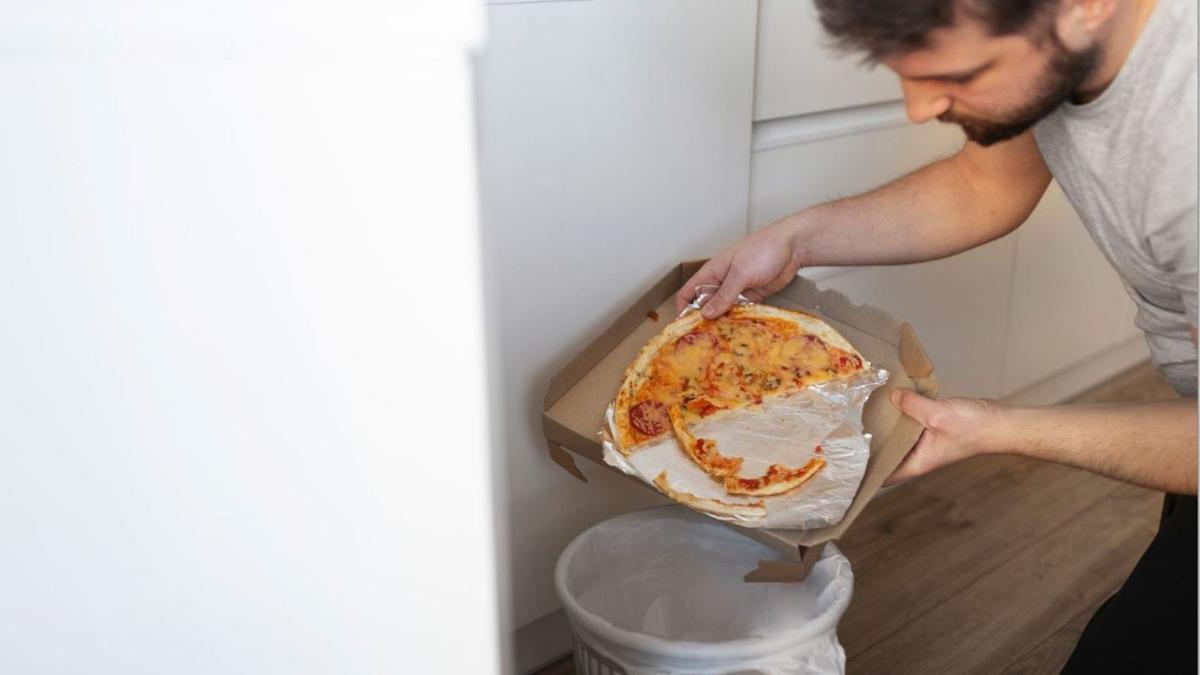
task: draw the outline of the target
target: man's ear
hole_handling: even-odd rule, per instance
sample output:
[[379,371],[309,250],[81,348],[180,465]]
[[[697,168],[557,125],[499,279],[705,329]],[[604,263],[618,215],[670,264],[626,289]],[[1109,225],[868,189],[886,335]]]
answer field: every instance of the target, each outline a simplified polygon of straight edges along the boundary
[[1079,51],[1095,43],[1098,35],[1113,16],[1116,10],[1116,0],[1062,0],[1057,11],[1054,27],[1061,43],[1070,51]]

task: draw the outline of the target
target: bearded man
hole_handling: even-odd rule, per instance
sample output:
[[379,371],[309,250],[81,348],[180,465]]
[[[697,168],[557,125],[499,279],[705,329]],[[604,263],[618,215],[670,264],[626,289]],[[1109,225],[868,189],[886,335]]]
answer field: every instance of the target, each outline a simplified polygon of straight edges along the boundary
[[1159,532],[1121,589],[1096,611],[1063,672],[1196,672],[1197,310],[1197,26],[1193,0],[816,0],[823,26],[838,43],[899,75],[909,118],[918,123],[936,119],[961,126],[968,139],[961,151],[869,193],[809,208],[770,225],[709,261],[677,294],[678,310],[694,298],[697,284],[721,286],[702,312],[710,319],[726,311],[740,293],[757,302],[783,288],[803,266],[902,264],[942,258],[997,239],[1023,224],[1053,178],[1058,181],[1096,243],[1120,275],[1137,306],[1136,325],[1144,331],[1153,361],[1182,399],[1138,405],[1021,407],[968,398],[929,400],[911,391],[897,392],[892,402],[926,427],[924,435],[890,480],[903,481],[971,456],[986,453],[1014,453],[1075,466],[1167,493]]

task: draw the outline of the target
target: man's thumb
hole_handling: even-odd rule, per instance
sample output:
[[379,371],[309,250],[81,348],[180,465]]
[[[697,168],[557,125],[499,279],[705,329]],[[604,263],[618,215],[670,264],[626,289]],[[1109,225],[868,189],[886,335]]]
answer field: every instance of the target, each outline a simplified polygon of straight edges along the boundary
[[928,426],[927,422],[933,410],[939,404],[936,400],[927,398],[914,391],[905,389],[899,389],[892,392],[890,399],[895,406],[903,413],[919,422],[924,426]]

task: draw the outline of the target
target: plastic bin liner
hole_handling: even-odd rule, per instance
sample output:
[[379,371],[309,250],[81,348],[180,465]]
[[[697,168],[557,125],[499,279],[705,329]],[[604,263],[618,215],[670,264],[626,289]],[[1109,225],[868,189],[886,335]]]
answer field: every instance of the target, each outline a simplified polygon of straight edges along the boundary
[[644,673],[760,673],[766,675],[793,673],[843,673],[845,656],[836,636],[836,624],[850,602],[853,580],[849,562],[830,544],[804,583],[745,584],[742,577],[762,560],[785,560],[780,553],[719,523],[678,505],[637,511],[596,525],[579,536],[564,551],[556,567],[555,583],[576,638],[632,675]]

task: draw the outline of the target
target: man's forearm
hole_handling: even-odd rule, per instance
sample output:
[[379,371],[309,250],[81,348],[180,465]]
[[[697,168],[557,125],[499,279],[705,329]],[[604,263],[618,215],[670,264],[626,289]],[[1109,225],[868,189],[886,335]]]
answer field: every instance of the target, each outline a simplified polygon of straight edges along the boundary
[[947,257],[1003,236],[1022,223],[1039,200],[1051,178],[1031,136],[1015,139],[1005,149],[982,149],[970,143],[954,156],[937,161],[876,190],[812,207],[773,224],[786,232],[797,260],[802,266],[894,264],[911,263]]
[[792,242],[803,266],[899,264],[936,259],[960,252],[999,236],[998,228],[986,228],[970,221],[966,189],[958,185],[954,158],[948,158],[934,163],[871,192],[815,206],[791,217]]
[[1154,489],[1181,494],[1197,494],[1197,418],[1196,399],[1189,398],[1142,404],[1083,405],[1005,408],[997,414],[994,430],[987,435],[985,451],[1013,453],[1070,465]]

